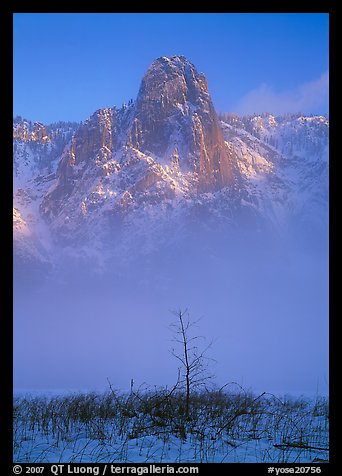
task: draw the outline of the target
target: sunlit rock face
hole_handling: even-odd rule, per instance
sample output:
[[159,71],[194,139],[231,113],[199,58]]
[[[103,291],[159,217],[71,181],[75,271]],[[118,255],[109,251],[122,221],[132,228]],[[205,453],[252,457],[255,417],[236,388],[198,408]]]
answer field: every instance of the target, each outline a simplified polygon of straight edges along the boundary
[[13,138],[18,139],[25,142],[36,142],[44,144],[45,143],[51,142],[51,138],[46,128],[43,123],[37,122],[33,123],[33,125],[26,121],[21,120],[16,123],[13,128]]
[[212,101],[209,94],[207,82],[204,75],[198,73],[192,63],[183,56],[160,57],[151,66],[143,78],[137,99],[135,115],[130,135],[130,143],[135,147],[146,153],[152,153],[159,157],[163,157],[166,163],[171,163],[173,157],[178,159],[181,172],[190,171],[198,174],[198,190],[205,191],[216,190],[226,185],[232,185],[238,174],[224,141],[222,133]]

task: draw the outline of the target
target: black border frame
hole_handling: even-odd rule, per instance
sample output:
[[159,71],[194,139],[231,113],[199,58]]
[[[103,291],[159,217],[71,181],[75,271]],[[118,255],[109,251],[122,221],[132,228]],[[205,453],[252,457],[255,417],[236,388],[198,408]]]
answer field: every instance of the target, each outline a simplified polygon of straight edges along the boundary
[[[12,152],[13,96],[13,14],[18,13],[161,13],[323,13],[329,14],[329,63],[330,77],[329,108],[330,130],[329,146],[330,152],[337,134],[337,112],[336,101],[332,100],[333,84],[337,75],[335,64],[336,49],[335,36],[338,27],[336,10],[330,1],[316,1],[304,6],[302,2],[282,2],[283,5],[271,3],[268,7],[264,2],[256,4],[260,7],[256,12],[255,5],[244,5],[245,9],[233,5],[227,12],[215,7],[212,11],[197,11],[191,8],[179,8],[173,3],[174,10],[161,11],[157,8],[147,8],[144,12],[137,9],[130,11],[116,9],[112,11],[105,2],[99,0],[96,4],[98,10],[87,9],[83,11],[69,3],[58,2],[40,5],[35,2],[21,1],[1,2],[0,11],[0,40],[2,72],[1,76],[2,110],[1,139],[2,175],[2,203],[5,207],[3,214],[6,230],[1,233],[7,243],[2,248],[2,274],[3,278],[1,287],[4,292],[2,303],[3,328],[1,350],[3,354],[1,360],[2,375],[1,382],[1,404],[2,408],[1,427],[2,441],[0,455],[0,467],[8,470],[3,474],[13,474],[12,445],[13,436],[12,427],[13,391],[13,264],[12,211],[13,187],[8,177],[12,177]],[[337,199],[334,195],[336,190],[338,175],[335,170],[335,163],[329,163],[329,257],[333,256],[335,260],[329,260],[329,274],[330,278],[329,291],[330,308],[329,329],[329,353],[330,357],[329,374],[330,378],[329,391],[331,423],[330,436],[330,462],[321,466],[323,474],[337,474],[337,441],[338,429],[337,425],[338,391],[336,387],[336,368],[338,337],[332,315],[331,299],[336,289],[336,282],[333,278],[336,252],[336,233],[332,232],[335,214],[334,209]],[[223,463],[209,464],[199,463],[190,465],[199,467],[199,474],[224,469],[231,470],[234,475],[246,471],[246,465],[251,474],[267,474],[268,463]],[[275,467],[292,468],[294,464],[274,464]],[[36,464],[36,466],[50,467],[51,465]],[[23,464],[22,468],[31,466],[35,464]],[[96,466],[96,464],[88,464],[85,466]]]

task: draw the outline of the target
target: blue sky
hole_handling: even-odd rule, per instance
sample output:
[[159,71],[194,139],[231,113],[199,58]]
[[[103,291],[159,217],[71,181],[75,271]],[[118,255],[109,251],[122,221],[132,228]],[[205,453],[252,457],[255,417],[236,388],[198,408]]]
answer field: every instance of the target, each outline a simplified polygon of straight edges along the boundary
[[323,114],[328,112],[328,14],[224,14],[171,14],[123,13],[91,14],[14,14],[14,114],[47,123],[59,120],[84,120],[101,107],[119,106],[137,95],[142,76],[155,58],[165,55],[182,54],[189,58],[199,71],[205,72],[216,110],[246,113],[269,111],[274,113],[297,112]]

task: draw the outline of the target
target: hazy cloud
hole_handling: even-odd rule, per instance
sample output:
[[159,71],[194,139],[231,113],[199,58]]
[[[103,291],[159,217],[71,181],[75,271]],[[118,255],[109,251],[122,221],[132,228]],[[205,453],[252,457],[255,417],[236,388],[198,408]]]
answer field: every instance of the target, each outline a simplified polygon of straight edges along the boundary
[[329,73],[327,71],[318,78],[310,82],[304,83],[297,88],[292,90],[287,90],[279,92],[274,91],[270,86],[264,83],[248,93],[238,102],[233,111],[239,114],[251,114],[257,112],[268,112],[276,114],[302,112],[307,114],[314,113],[324,113],[328,112]]

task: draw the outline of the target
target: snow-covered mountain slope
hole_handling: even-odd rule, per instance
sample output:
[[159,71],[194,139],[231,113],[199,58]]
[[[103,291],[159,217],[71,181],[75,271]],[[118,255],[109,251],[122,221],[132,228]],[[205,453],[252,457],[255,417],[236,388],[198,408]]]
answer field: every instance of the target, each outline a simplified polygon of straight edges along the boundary
[[270,114],[264,114],[260,116],[251,116],[243,118],[239,118],[233,115],[225,115],[222,125],[227,142],[234,150],[238,158],[238,165],[244,180],[245,186],[251,197],[255,198],[259,207],[282,227],[286,227],[295,222],[299,225],[320,228],[326,232],[327,227],[328,185],[328,154],[329,122],[327,118],[321,116],[305,117],[298,115],[276,117]]
[[39,212],[39,205],[55,177],[57,167],[62,151],[71,138],[78,124],[61,122],[46,126],[40,123],[33,123],[20,117],[15,117],[13,125],[13,189],[14,193],[13,202],[14,243],[16,268],[20,269],[20,262],[24,265],[34,261],[45,263],[48,259],[48,250],[51,246],[50,232]]
[[17,120],[14,125],[14,173],[15,191],[14,204],[26,221],[30,220],[36,235],[56,262],[64,255],[84,260],[94,259],[104,267],[118,259],[132,258],[136,254],[148,254],[183,241],[189,236],[198,236],[199,231],[222,233],[218,230],[272,230],[279,236],[299,226],[324,234],[327,226],[328,182],[328,119],[321,117],[283,116],[275,117],[270,114],[242,117],[225,114],[218,119],[209,94],[206,80],[185,57],[160,57],[151,66],[143,78],[137,99],[126,107],[100,109],[78,127],[70,123],[48,126]]
[[37,277],[37,274],[47,272],[51,267],[50,260],[47,251],[42,243],[32,230],[29,223],[25,220],[17,208],[13,208],[13,225],[14,257],[13,255],[14,271],[15,275],[28,271],[33,278]]
[[305,117],[299,114],[279,116],[276,117],[270,114],[242,117],[225,114],[221,123],[227,143],[234,151],[239,169],[243,178],[243,188],[247,191],[249,198],[263,215],[272,221],[281,234],[289,231],[304,230],[308,233],[312,233],[327,237],[328,227],[328,206],[329,174],[328,160],[329,148],[329,120],[322,116]]

